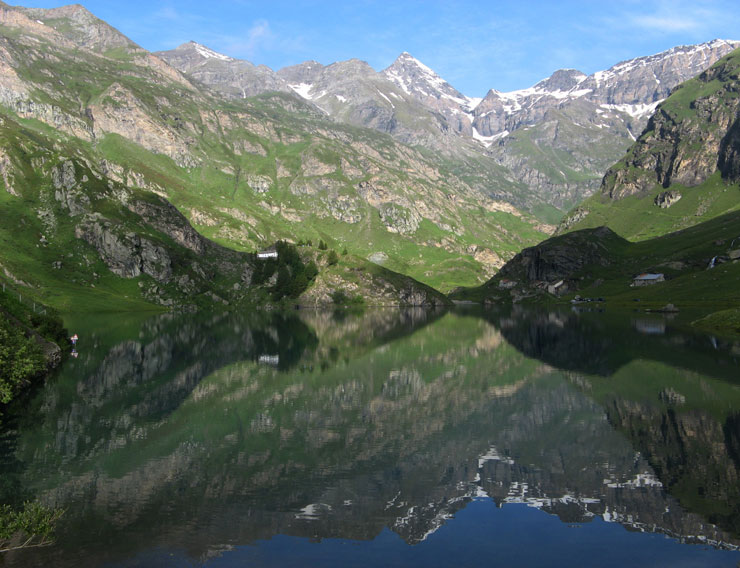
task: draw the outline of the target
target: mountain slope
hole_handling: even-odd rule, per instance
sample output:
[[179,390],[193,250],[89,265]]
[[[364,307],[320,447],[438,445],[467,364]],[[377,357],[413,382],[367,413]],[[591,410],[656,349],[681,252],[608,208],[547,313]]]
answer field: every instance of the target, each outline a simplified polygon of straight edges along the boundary
[[480,101],[465,96],[438,75],[431,69],[416,59],[408,53],[404,52],[396,59],[392,65],[382,71],[383,75],[398,86],[406,93],[420,102],[426,107],[444,116],[450,129],[465,136],[473,136],[472,123],[473,116],[471,112]]
[[[482,101],[466,97],[432,70],[406,52],[380,73],[362,61],[352,60],[324,66],[313,60],[269,74],[272,81],[275,75],[299,95],[337,121],[390,133],[397,140],[440,153],[456,175],[468,179],[479,191],[530,212],[547,222],[557,222],[562,213],[595,191],[605,170],[625,152],[656,106],[676,85],[696,75],[739,44],[717,39],[701,45],[677,47],[662,53],[627,61],[588,76],[576,70],[560,70],[531,88],[504,94],[492,89]],[[243,96],[235,86],[245,67],[255,69],[251,63],[211,58],[207,72],[196,70],[177,56],[180,49],[158,54],[192,78],[201,81],[229,97]],[[284,89],[285,85],[256,78],[251,84],[255,92]],[[210,71],[218,65],[219,72]]]
[[677,47],[662,53],[620,63],[607,70],[587,76],[575,70],[561,70],[529,89],[507,93],[490,92],[475,109],[473,127],[485,144],[489,145],[489,155],[499,164],[507,168],[518,178],[524,180],[538,200],[562,210],[572,207],[597,190],[604,171],[624,153],[644,126],[657,105],[677,85],[695,76],[740,44],[736,42],[717,40],[700,45]]
[[630,148],[625,157],[609,169],[603,179],[600,192],[571,213],[561,229],[578,228],[606,224],[628,238],[641,239],[684,228],[739,207],[738,182],[740,178],[740,105],[737,94],[740,89],[740,50],[736,50],[696,78],[683,84],[659,107],[638,139]]
[[[88,50],[73,42],[72,25],[35,11],[38,21],[53,21],[60,31],[30,18],[24,10],[0,5],[0,102],[6,135],[0,149],[0,174],[4,185],[3,200],[22,210],[25,201],[37,232],[7,233],[7,238],[22,249],[21,255],[0,254],[0,260],[14,274],[26,273],[36,283],[45,283],[52,260],[39,257],[34,250],[40,237],[57,238],[38,224],[46,209],[75,226],[85,214],[95,214],[83,200],[61,196],[58,203],[42,207],[44,200],[56,201],[52,169],[71,160],[77,181],[88,178],[78,189],[103,209],[120,210],[131,191],[139,197],[149,194],[174,204],[201,234],[224,246],[250,253],[279,239],[325,241],[332,247],[374,261],[437,286],[471,283],[491,273],[519,248],[544,236],[535,220],[507,204],[493,200],[450,171],[438,156],[416,150],[376,131],[335,123],[315,106],[290,93],[271,93],[249,98],[220,96],[134,45],[118,45],[110,51]],[[76,232],[73,225],[58,244],[62,248],[77,241],[63,240]],[[30,167],[23,152],[40,154]],[[138,289],[124,285],[127,295],[138,298]],[[135,233],[150,231],[134,219]],[[55,207],[67,203],[63,217]],[[69,213],[82,207],[80,218]]]

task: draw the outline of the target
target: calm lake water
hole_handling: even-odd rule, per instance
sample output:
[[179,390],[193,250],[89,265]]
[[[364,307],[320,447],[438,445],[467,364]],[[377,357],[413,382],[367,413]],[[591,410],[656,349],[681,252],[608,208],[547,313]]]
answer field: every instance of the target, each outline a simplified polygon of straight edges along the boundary
[[563,311],[487,310],[386,310],[355,314],[303,311],[292,314],[111,316],[71,323],[79,337],[78,352],[32,400],[31,408],[2,439],[0,500],[15,503],[31,498],[65,510],[54,546],[5,554],[1,566],[224,566],[738,566],[740,555],[740,345],[678,330],[674,321],[658,315]]

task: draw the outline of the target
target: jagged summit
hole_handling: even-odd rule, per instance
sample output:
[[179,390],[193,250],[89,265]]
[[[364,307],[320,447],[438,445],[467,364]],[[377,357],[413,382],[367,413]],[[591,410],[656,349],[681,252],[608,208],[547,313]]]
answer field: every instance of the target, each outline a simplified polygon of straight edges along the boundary
[[459,104],[469,105],[468,98],[443,79],[434,71],[409,53],[404,51],[397,58],[392,65],[382,71],[383,75],[407,93],[419,99],[427,97],[442,98],[448,98]]
[[576,69],[561,69],[556,71],[549,77],[537,83],[533,88],[550,91],[566,91],[571,90],[587,78],[586,74]]

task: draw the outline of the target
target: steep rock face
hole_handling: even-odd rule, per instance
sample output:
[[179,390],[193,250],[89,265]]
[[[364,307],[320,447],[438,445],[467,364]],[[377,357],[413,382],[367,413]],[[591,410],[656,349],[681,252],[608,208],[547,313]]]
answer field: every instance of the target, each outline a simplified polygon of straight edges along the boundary
[[601,191],[614,200],[651,190],[657,184],[666,188],[675,183],[690,186],[698,185],[719,169],[727,181],[737,181],[740,170],[738,161],[740,108],[739,89],[740,52],[735,51],[695,79],[684,84],[659,107],[639,139],[630,149],[626,157],[608,171],[604,178]]
[[103,260],[112,272],[124,278],[134,278],[145,273],[160,282],[168,282],[172,274],[171,260],[165,249],[132,232],[118,234],[113,228],[111,224],[99,219],[92,218],[86,220],[78,226],[75,234],[96,248]]
[[448,127],[444,117],[435,110],[425,106],[402,88],[390,80],[382,73],[377,72],[365,62],[357,59],[351,59],[326,66],[311,62],[279,70],[277,74],[286,81],[297,94],[320,108],[326,113],[343,122],[371,128],[391,135],[405,143],[419,143],[439,148],[438,138]]
[[88,115],[93,121],[95,137],[102,137],[109,133],[115,133],[133,141],[150,150],[166,154],[171,157],[179,164],[185,166],[195,165],[188,147],[190,142],[177,131],[183,127],[175,120],[172,125],[154,119],[143,101],[127,88],[118,83],[114,83],[103,93],[98,102],[89,107]]

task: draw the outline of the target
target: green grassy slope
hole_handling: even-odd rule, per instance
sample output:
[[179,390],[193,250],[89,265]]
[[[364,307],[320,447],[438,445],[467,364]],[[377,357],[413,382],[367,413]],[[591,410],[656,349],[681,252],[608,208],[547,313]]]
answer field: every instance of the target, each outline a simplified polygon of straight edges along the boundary
[[[604,297],[610,305],[634,306],[637,300],[641,308],[660,308],[671,302],[679,308],[697,307],[706,312],[740,306],[740,262],[730,259],[730,252],[740,250],[740,212],[734,211],[677,232],[643,241],[631,243],[611,233],[599,239],[589,230],[554,237],[536,247],[545,251],[562,250],[565,258],[581,256],[586,245],[596,240],[604,252],[599,261],[581,267],[564,276],[572,285],[573,291],[562,298],[567,300],[578,294],[584,297]],[[503,276],[496,276],[483,286],[458,292],[452,297],[479,301],[511,301],[513,296],[531,296],[540,300],[557,301],[555,297],[541,290],[536,291],[536,282],[528,279],[525,266],[514,260],[502,273],[517,282],[512,292],[498,287]],[[644,287],[631,287],[633,276],[644,272],[664,273],[667,281]],[[716,257],[718,261],[715,268],[708,269],[711,260]]]

